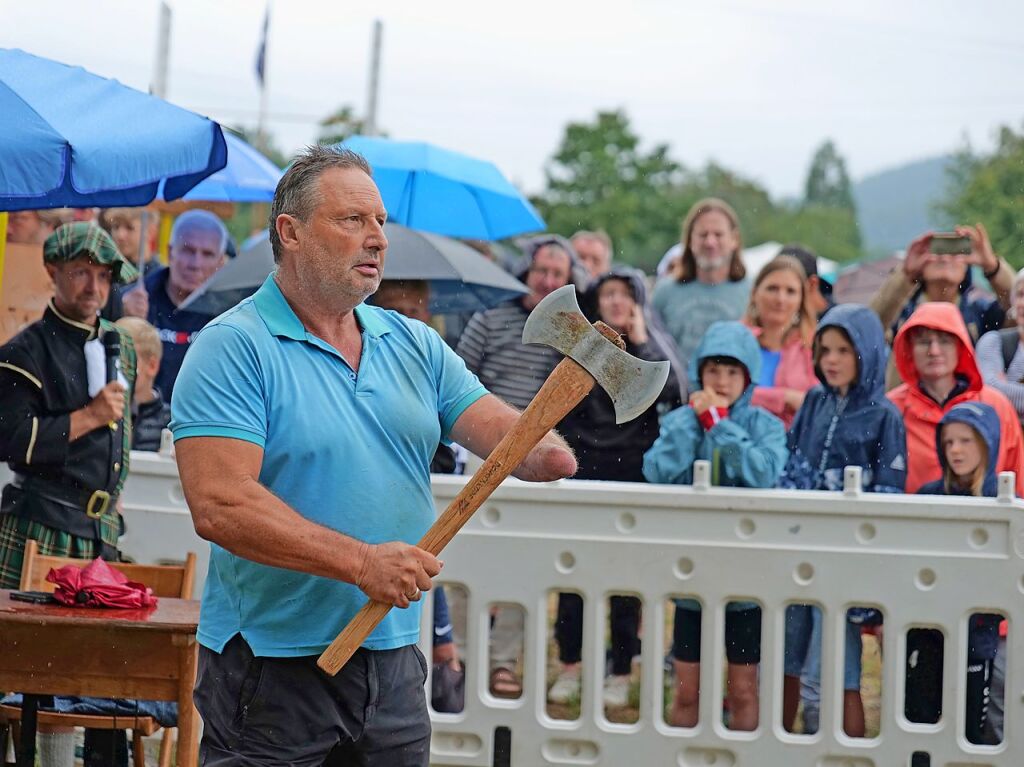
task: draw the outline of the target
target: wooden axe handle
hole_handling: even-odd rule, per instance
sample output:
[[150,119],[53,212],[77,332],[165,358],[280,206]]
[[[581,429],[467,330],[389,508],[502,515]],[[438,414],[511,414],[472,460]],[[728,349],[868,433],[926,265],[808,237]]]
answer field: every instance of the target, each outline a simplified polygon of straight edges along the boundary
[[[525,458],[541,439],[565,417],[593,388],[595,381],[583,367],[571,359],[564,358],[545,382],[538,393],[510,430],[457,496],[419,542],[419,547],[437,556],[491,494]],[[389,604],[369,601],[353,618],[318,659],[317,666],[333,677],[362,644],[391,608]],[[616,333],[602,323],[597,323],[599,330],[622,345]]]

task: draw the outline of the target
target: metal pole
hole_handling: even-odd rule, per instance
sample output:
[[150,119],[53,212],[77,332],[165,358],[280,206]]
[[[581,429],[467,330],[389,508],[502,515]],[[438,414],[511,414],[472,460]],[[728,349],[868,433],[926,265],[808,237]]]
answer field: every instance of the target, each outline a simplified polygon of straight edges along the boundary
[[267,82],[268,70],[269,22],[270,7],[268,3],[265,13],[261,44],[261,53],[262,61],[260,77],[260,95],[256,139],[256,148],[264,154],[267,150],[267,143],[265,133],[268,89]]
[[166,2],[161,2],[159,11],[155,66],[152,82],[150,88],[151,93],[161,98],[166,98],[167,92],[168,68],[172,11]]
[[366,135],[373,136],[377,134],[377,114],[381,47],[382,43],[382,34],[383,24],[379,19],[374,21],[372,38],[371,55],[368,89],[368,97],[365,123],[363,129]]

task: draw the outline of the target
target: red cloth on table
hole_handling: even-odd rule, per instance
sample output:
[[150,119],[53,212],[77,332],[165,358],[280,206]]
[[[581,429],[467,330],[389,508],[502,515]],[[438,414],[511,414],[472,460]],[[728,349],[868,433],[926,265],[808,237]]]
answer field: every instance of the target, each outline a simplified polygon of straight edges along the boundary
[[124,608],[137,608],[155,606],[158,599],[148,587],[141,583],[129,581],[124,574],[108,565],[104,560],[97,558],[84,567],[69,564],[58,569],[52,568],[46,576],[47,581],[56,585],[55,598],[64,605],[73,606]]

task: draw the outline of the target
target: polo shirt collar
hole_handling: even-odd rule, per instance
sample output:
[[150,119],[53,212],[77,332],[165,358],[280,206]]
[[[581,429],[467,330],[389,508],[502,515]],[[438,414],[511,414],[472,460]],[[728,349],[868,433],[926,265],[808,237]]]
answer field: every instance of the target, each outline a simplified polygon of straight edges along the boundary
[[[286,337],[294,340],[303,341],[307,340],[307,331],[286,300],[275,280],[276,272],[272,272],[253,296],[253,300],[260,315],[273,335]],[[377,338],[390,332],[389,328],[377,317],[372,309],[361,303],[355,307],[355,314],[361,328],[367,335]]]

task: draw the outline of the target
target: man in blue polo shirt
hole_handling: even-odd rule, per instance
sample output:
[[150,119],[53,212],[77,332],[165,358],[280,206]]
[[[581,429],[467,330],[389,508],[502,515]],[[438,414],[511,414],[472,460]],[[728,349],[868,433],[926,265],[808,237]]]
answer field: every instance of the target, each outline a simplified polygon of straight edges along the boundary
[[[171,411],[181,480],[198,533],[213,544],[199,628],[200,657],[195,699],[205,724],[201,751],[203,765],[339,764],[427,766],[430,729],[424,694],[425,662],[417,647],[420,594],[442,567],[437,559],[414,545],[435,518],[427,468],[439,440],[452,439],[486,456],[516,420],[517,412],[488,393],[436,333],[421,323],[362,303],[379,286],[387,245],[382,226],[387,215],[365,160],[352,152],[315,146],[298,157],[279,182],[271,213],[271,241],[278,268],[256,293],[206,327],[196,338],[181,370]],[[369,598],[396,606],[335,678],[317,670],[314,660]],[[552,433],[537,446],[517,472],[519,478],[547,481],[573,474],[577,465],[564,443]]]

